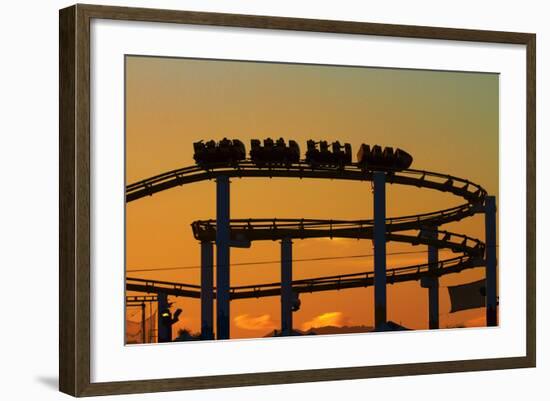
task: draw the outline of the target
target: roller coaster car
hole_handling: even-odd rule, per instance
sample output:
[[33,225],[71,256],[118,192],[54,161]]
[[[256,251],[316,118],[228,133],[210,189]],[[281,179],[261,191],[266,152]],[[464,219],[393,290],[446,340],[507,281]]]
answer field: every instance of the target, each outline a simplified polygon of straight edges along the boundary
[[233,139],[232,155],[234,160],[239,161],[246,159],[246,149],[244,143],[237,139]]
[[264,149],[272,151],[271,150],[273,149],[274,145],[274,141],[270,138],[267,138],[263,140],[264,145]]
[[295,163],[299,162],[300,158],[300,148],[297,142],[293,140],[289,140],[288,149],[288,159],[289,159],[291,163]]
[[295,141],[290,140],[287,147],[283,138],[280,138],[274,142],[271,138],[268,138],[263,141],[264,147],[261,146],[261,141],[257,139],[252,139],[251,142],[250,158],[258,167],[273,166],[288,166],[299,161],[300,155],[300,150],[298,145]]
[[411,166],[413,159],[412,155],[411,155],[407,152],[399,148],[397,148],[394,155],[395,155],[395,159],[396,167],[399,169],[404,170],[402,169],[407,169]]
[[312,140],[308,140],[307,143],[306,162],[312,166],[322,166],[343,168],[346,164],[350,164],[352,161],[352,153],[351,146],[348,142],[342,147],[339,141],[331,143],[332,151],[329,150],[329,145],[327,141],[319,141],[319,149],[317,149],[317,143]]
[[196,163],[199,164],[203,163],[207,158],[207,148],[205,143],[201,140],[201,141],[193,143],[194,154],[193,157]]
[[250,156],[251,160],[258,160],[261,156],[261,154],[263,150],[261,145],[261,141],[257,139],[252,139],[251,142]]
[[337,141],[332,143],[332,147],[333,157],[337,164],[342,165],[351,164],[352,160],[352,149],[350,143],[345,143],[342,151],[342,145]]
[[206,147],[202,140],[201,141],[193,143],[194,154],[194,158],[198,153],[203,153],[206,151]]
[[319,159],[319,151],[316,144],[314,140],[309,140],[306,142],[307,148],[305,156],[305,159],[308,164],[312,164],[316,163]]
[[194,153],[193,157],[197,165],[204,167],[214,164],[228,164],[233,165],[246,158],[246,152],[244,144],[239,139],[231,140],[224,138],[217,144],[212,140],[205,142],[201,141],[193,143]]
[[362,144],[358,152],[357,157],[358,164],[365,170],[379,170],[400,171],[409,168],[413,160],[412,156],[404,150],[398,148],[394,151],[392,147],[386,147],[382,150],[381,146],[375,144],[371,149],[369,145]]

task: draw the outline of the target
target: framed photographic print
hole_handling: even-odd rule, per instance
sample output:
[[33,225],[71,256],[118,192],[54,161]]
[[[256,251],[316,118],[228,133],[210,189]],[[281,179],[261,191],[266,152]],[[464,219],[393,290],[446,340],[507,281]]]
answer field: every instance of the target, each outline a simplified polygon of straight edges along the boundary
[[76,5],[60,11],[60,391],[76,396],[85,396],[531,367],[535,366],[535,34],[196,12]]

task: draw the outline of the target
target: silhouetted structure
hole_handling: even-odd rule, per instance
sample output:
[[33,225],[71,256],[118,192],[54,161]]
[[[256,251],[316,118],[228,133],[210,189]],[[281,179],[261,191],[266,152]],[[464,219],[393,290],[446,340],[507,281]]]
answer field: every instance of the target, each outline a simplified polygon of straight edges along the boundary
[[290,140],[287,147],[283,138],[279,138],[275,143],[271,138],[266,138],[262,147],[260,139],[252,139],[251,142],[250,159],[257,167],[286,166],[299,162],[300,154],[300,149],[296,141]]
[[486,280],[482,279],[474,282],[458,285],[448,287],[448,290],[451,303],[451,313],[459,311],[482,307],[486,305]]
[[496,246],[496,200],[494,196],[487,196],[485,202],[484,208],[485,216],[486,248],[486,320],[488,326],[498,326],[497,307],[497,269]]
[[307,149],[304,161],[314,167],[337,167],[341,168],[352,163],[352,151],[350,143],[345,143],[343,147],[338,140],[331,144],[332,152],[329,148],[329,145],[327,141],[322,141],[316,142],[313,140],[307,140]]
[[292,317],[294,298],[292,288],[292,241],[288,238],[283,238],[281,242],[281,330],[283,335],[292,335]]
[[[258,168],[287,167],[300,162],[300,148],[296,141],[290,139],[287,146],[284,139],[280,138],[275,141],[271,138],[267,138],[262,141],[258,139],[251,139],[250,159]],[[207,169],[217,165],[235,165],[246,159],[246,150],[244,145],[240,140],[223,138],[219,143],[213,140],[194,142],[193,147],[194,153],[193,157],[198,166]],[[371,150],[370,145],[362,144],[357,155],[357,165],[366,170],[400,171],[409,168],[413,160],[412,156],[407,152],[399,148],[394,151],[392,147],[383,148],[379,145],[374,145]],[[315,141],[311,139],[306,142],[307,147],[304,162],[314,168],[325,167],[342,168],[352,164],[352,146],[347,142],[342,145],[339,141],[335,141],[330,144],[325,140]]]
[[209,340],[214,338],[213,321],[214,294],[213,285],[213,245],[211,241],[201,241],[201,289],[200,293],[201,305],[201,331],[202,339]]
[[206,167],[211,164],[228,164],[233,165],[246,158],[246,153],[244,144],[240,140],[236,139],[231,140],[224,138],[218,143],[212,140],[205,142],[201,141],[193,143],[194,155],[193,157],[197,165]]
[[172,341],[172,325],[179,320],[179,316],[183,310],[177,309],[173,315],[170,310],[170,305],[168,302],[166,293],[158,293],[158,341],[159,343]]
[[401,171],[409,168],[414,158],[407,152],[397,147],[395,153],[392,147],[386,147],[382,150],[381,145],[374,145],[371,150],[370,145],[362,144],[359,149],[357,156],[357,161],[358,165],[367,170],[378,170]]
[[[331,152],[327,141],[309,141],[305,160],[299,161],[299,146],[291,140],[288,147],[282,138],[275,142],[268,137],[261,146],[260,140],[252,140],[249,160],[244,159],[245,148],[241,141],[224,139],[217,144],[212,141],[194,143],[195,159],[198,165],[172,171],[129,185],[126,191],[127,203],[180,185],[216,178],[216,219],[192,222],[193,235],[201,243],[201,286],[127,278],[127,290],[158,293],[160,309],[161,293],[201,298],[201,339],[211,339],[214,335],[212,314],[214,298],[216,303],[216,339],[230,339],[230,300],[268,296],[281,296],[281,335],[293,335],[292,314],[299,306],[298,293],[374,286],[375,327],[377,332],[398,329],[395,323],[387,321],[386,302],[386,285],[413,280],[420,280],[423,287],[428,289],[429,299],[428,319],[430,328],[439,328],[438,277],[478,266],[486,266],[487,308],[488,325],[497,325],[496,280],[496,212],[495,199],[480,186],[461,178],[420,170],[408,170],[413,159],[409,153],[388,147],[361,145],[356,164],[351,163],[351,145],[333,142]],[[230,177],[278,177],[373,181],[374,219],[353,221],[292,219],[230,219]],[[374,241],[374,272],[357,273],[292,281],[292,239],[320,238],[318,237],[370,239]],[[281,282],[230,287],[230,247],[249,247],[252,241],[260,240],[281,240]],[[453,194],[464,199],[466,203],[452,208],[410,216],[386,218],[386,185],[387,183],[425,188]],[[389,270],[386,265],[386,244],[388,240],[428,246],[428,263]],[[478,213],[485,213],[487,247],[480,240],[438,229],[443,225],[472,216]],[[462,255],[439,261],[438,250],[442,248],[447,248]],[[216,248],[216,288],[212,288],[213,244]],[[159,342],[161,337],[159,320]],[[407,232],[416,231],[416,235]]]
[[[429,317],[429,329],[435,329],[439,328],[439,279],[437,274],[438,266],[438,247],[432,245],[428,245],[428,259],[430,275],[425,277],[421,280],[421,286],[428,289]],[[438,232],[436,227],[425,227],[420,234],[428,238],[437,238]]]

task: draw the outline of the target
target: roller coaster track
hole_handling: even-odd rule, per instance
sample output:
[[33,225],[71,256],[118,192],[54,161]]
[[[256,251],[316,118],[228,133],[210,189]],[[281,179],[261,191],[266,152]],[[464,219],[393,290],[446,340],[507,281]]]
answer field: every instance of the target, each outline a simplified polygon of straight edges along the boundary
[[200,286],[196,285],[155,280],[142,279],[138,278],[132,278],[126,277],[126,289],[129,291],[134,291],[148,293],[153,293],[155,294],[161,292],[170,295],[193,298],[200,298]]
[[[231,240],[245,240],[251,241],[260,240],[276,240],[284,238],[295,239],[318,238],[333,238],[372,239],[374,222],[370,220],[352,220],[294,219],[278,219],[232,219],[230,223]],[[436,239],[432,241],[422,237],[421,228],[435,227],[473,214],[469,208],[461,207],[447,209],[437,212],[386,219],[387,240],[402,242],[408,242],[414,245],[422,244],[431,245],[441,248],[449,248],[456,251],[465,251],[459,245],[448,241],[452,238],[460,238],[464,246],[468,242],[474,242],[476,247],[483,245],[479,240],[462,235],[445,231],[437,231],[438,237],[444,237],[440,242]],[[216,236],[216,220],[199,220],[191,224],[194,237],[200,241],[214,241]],[[395,233],[397,231],[418,230],[418,236],[400,235]]]
[[[484,262],[481,257],[467,256],[460,256],[438,262],[437,269],[433,271],[428,263],[411,266],[387,269],[387,282],[391,284],[408,281],[416,281],[426,277],[442,276],[446,274],[457,273],[465,269],[482,266]],[[374,271],[296,280],[292,281],[293,291],[297,293],[310,293],[322,291],[337,290],[353,288],[365,288],[373,285],[374,279]],[[180,283],[127,277],[126,282],[126,290],[148,293],[165,293],[169,295],[200,299],[200,286]],[[277,296],[281,295],[281,286],[279,282],[254,285],[234,286],[230,288],[230,300]],[[214,288],[214,298],[216,298],[216,292]]]
[[[483,265],[485,244],[477,239],[446,231],[438,231],[435,236],[424,235],[424,229],[438,226],[465,218],[481,212],[487,193],[482,187],[467,180],[449,175],[420,170],[407,169],[388,173],[385,182],[437,190],[453,194],[466,200],[465,204],[429,213],[386,218],[387,240],[446,248],[462,255],[449,259],[439,261],[436,267],[427,263],[417,265],[387,269],[387,282],[391,284],[431,277],[436,277]],[[353,164],[340,168],[313,167],[303,161],[287,166],[275,166],[260,168],[250,161],[243,161],[233,165],[222,164],[209,166],[207,170],[196,165],[174,170],[127,185],[126,198],[127,203],[179,186],[201,181],[214,179],[219,176],[238,177],[276,177],[330,179],[360,181],[372,181],[373,173]],[[357,220],[353,221],[337,220],[291,219],[232,219],[230,226],[231,240],[265,240],[318,238],[322,237],[336,238],[372,239],[373,235],[373,220]],[[312,292],[367,287],[374,284],[374,271],[291,281],[295,293]],[[133,278],[126,278],[126,290],[150,293],[164,292],[169,295],[200,298],[200,286],[188,284]],[[281,283],[267,283],[250,286],[235,286],[230,288],[230,299],[240,299],[281,295]],[[216,241],[216,223],[213,219],[192,222],[193,236],[200,241]],[[416,236],[400,232],[416,230]]]
[[[253,162],[247,160],[228,167],[228,164],[211,165],[207,170],[195,165],[174,170],[130,184],[126,188],[126,201],[131,202],[171,188],[195,182],[213,179],[221,175],[232,177],[269,177],[306,178],[329,179],[361,181],[372,181],[372,171],[366,171],[356,164],[347,165],[343,168],[331,168],[313,167],[303,161],[287,166],[258,168]],[[386,182],[433,189],[454,194],[467,200],[469,204],[475,204],[483,201],[487,193],[482,187],[467,180],[448,175],[419,170],[408,169],[398,172],[390,172]]]
[[[428,263],[387,270],[387,280],[390,284],[459,272],[467,268],[483,265],[484,244],[479,240],[468,236],[447,231],[436,231],[433,236],[424,235],[424,231],[418,230],[418,235],[409,235],[398,233],[388,233],[388,240],[409,243],[415,245],[428,245],[452,250],[463,255],[438,262],[436,271],[431,270]],[[231,231],[234,238],[243,240],[243,236],[250,240],[274,240],[282,238],[317,238],[322,237],[345,238],[372,238],[372,224],[371,220],[359,221],[331,221],[298,219],[276,220],[249,219],[245,220],[231,220]],[[366,272],[314,278],[292,281],[292,287],[295,292],[313,292],[373,286],[374,272]],[[195,298],[200,298],[200,286],[196,285],[134,278],[127,278],[127,290],[152,293],[163,292],[171,295]],[[255,298],[280,295],[281,283],[268,283],[251,286],[235,286],[230,289],[231,299]],[[210,220],[193,222],[195,237],[200,240],[213,240],[215,236],[215,223]]]

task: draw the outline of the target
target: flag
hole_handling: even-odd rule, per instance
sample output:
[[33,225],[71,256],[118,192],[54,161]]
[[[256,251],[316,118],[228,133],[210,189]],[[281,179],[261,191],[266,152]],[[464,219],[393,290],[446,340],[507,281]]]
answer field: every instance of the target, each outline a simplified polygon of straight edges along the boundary
[[454,286],[449,286],[448,289],[451,302],[451,313],[463,310],[472,309],[482,307],[484,307],[486,303],[486,280],[484,279],[475,282]]

